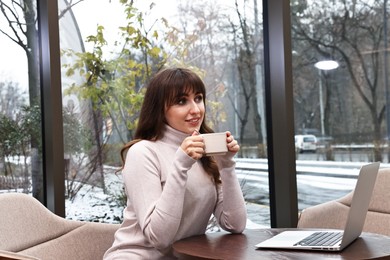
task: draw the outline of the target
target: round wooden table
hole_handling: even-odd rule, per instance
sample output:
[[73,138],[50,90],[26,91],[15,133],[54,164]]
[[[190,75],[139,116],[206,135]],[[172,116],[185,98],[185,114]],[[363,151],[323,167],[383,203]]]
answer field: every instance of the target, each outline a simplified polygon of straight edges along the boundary
[[311,251],[289,250],[261,249],[256,249],[255,245],[287,229],[274,229],[249,230],[245,230],[242,234],[232,234],[224,232],[211,233],[203,235],[187,238],[173,243],[173,248],[180,259],[220,259],[239,260],[272,259],[295,259],[299,260],[328,259],[349,259],[353,260],[362,259],[390,259],[390,237],[377,234],[367,233],[362,233],[361,236],[341,252],[327,252]]

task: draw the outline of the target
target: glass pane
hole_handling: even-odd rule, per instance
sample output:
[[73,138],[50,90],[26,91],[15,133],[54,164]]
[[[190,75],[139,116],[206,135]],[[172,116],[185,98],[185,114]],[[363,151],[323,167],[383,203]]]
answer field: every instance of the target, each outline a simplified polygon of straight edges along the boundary
[[[65,157],[67,164],[67,218],[112,222],[120,222],[125,197],[121,183],[121,175],[116,173],[121,164],[119,152],[123,145],[132,139],[143,95],[143,85],[153,73],[163,66],[180,66],[189,67],[201,75],[207,88],[208,123],[217,132],[229,130],[239,141],[242,148],[237,160],[237,171],[247,202],[251,227],[269,226],[269,210],[267,169],[251,171],[245,170],[248,160],[251,165],[266,165],[266,154],[262,46],[261,6],[255,1],[249,4],[242,1],[237,9],[234,3],[200,1],[168,2],[135,1],[134,5],[137,9],[128,8],[132,4],[125,3],[86,1],[77,4],[65,13],[67,1],[60,1],[60,25],[63,73],[63,99],[65,146]],[[100,205],[100,213],[93,212],[94,205]],[[91,215],[87,216],[82,213],[91,211]]]
[[316,145],[300,143],[295,139],[298,176],[299,209],[342,197],[353,189],[361,165],[375,161],[388,162],[387,135],[387,123],[389,114],[386,110],[386,96],[388,92],[387,73],[387,32],[385,31],[387,20],[383,15],[388,6],[384,6],[384,1],[292,1],[293,74],[294,84],[295,127],[297,136],[316,136]]
[[30,194],[44,202],[42,165],[41,116],[39,70],[39,58],[36,1],[22,1],[17,5],[5,0],[0,2],[0,40],[1,44],[0,53],[1,58],[0,65],[0,186],[0,192],[22,192]]
[[[100,88],[103,83],[92,80],[87,76],[91,69],[85,62],[87,56],[93,54],[95,46],[92,41],[87,40],[89,36],[95,36],[99,25],[105,26],[109,30],[119,25],[118,20],[112,18],[120,15],[123,11],[118,8],[119,4],[111,4],[107,1],[103,2],[82,1],[75,4],[70,1],[58,0],[59,14],[60,40],[62,72],[63,114],[65,175],[66,217],[70,219],[99,222],[107,222],[118,223],[122,217],[123,204],[119,204],[122,191],[120,179],[115,173],[116,167],[119,163],[119,142],[110,140],[113,127],[109,119],[99,107],[101,96],[92,97],[93,93],[81,93],[89,86]],[[106,53],[112,52],[112,45],[108,45]],[[108,12],[112,12],[112,16],[107,16]]]

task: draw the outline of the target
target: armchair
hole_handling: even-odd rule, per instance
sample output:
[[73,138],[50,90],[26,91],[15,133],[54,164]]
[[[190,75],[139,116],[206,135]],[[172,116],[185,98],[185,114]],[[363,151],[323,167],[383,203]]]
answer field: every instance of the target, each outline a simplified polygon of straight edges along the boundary
[[67,220],[54,214],[45,207],[37,200],[29,195],[21,193],[5,193],[0,195],[0,250],[6,251],[12,254],[17,254],[24,255],[43,260],[66,260],[75,259],[91,260],[102,259],[104,253],[111,245],[114,239],[114,234],[120,224],[113,224],[97,223]]

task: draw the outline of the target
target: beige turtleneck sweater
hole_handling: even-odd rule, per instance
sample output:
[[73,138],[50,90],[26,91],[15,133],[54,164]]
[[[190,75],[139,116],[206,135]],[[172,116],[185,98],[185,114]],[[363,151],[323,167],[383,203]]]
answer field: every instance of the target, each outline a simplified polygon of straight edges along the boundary
[[132,146],[127,153],[125,166],[122,172],[127,198],[127,205],[124,211],[124,221],[116,233],[114,243],[104,256],[104,260],[121,259],[175,259],[171,246],[173,242],[191,236],[204,234],[210,217],[213,213],[221,228],[229,232],[238,233],[242,232],[246,225],[246,210],[244,198],[235,171],[235,164],[232,153],[222,156],[214,156],[221,174],[222,184],[216,187],[211,177],[205,173],[200,161],[195,160],[187,155],[180,147],[181,143],[189,135],[166,126],[164,137],[157,141],[141,141]]

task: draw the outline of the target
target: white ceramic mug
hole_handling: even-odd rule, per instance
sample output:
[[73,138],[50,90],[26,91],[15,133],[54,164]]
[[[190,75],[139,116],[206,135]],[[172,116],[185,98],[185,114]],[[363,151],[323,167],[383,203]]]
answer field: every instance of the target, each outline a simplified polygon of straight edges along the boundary
[[218,155],[224,155],[228,151],[227,146],[226,137],[226,133],[224,132],[220,132],[222,133],[218,133],[200,134],[203,138],[205,146],[205,152],[207,156]]

